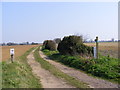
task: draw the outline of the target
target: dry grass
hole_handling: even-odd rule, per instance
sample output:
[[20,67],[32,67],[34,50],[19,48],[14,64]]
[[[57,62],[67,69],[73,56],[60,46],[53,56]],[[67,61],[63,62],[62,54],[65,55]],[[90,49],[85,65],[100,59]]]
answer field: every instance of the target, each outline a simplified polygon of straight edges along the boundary
[[[39,46],[37,45],[17,45],[15,46],[2,46],[2,61],[8,60],[10,57],[10,48],[14,48],[15,50],[15,58],[22,55],[28,50],[33,47]],[[1,51],[0,54],[1,56]]]
[[[118,58],[118,42],[104,42],[102,43],[103,42],[99,43],[99,52],[103,55],[107,56],[108,55],[112,56],[110,57]],[[95,43],[85,43],[86,45],[91,46],[95,46]]]

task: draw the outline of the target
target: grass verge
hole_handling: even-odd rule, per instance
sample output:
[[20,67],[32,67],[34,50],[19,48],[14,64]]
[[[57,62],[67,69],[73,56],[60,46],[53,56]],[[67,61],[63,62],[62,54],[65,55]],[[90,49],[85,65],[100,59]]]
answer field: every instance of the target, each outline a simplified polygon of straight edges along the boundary
[[35,60],[39,62],[41,65],[41,67],[49,71],[54,75],[59,78],[61,78],[65,80],[66,81],[68,81],[66,82],[78,88],[89,88],[88,85],[84,83],[79,81],[72,77],[60,71],[59,69],[55,68],[55,66],[50,64],[50,63],[42,59],[39,54],[39,48],[37,48],[34,53]]
[[2,62],[2,88],[40,88],[42,87],[41,84],[40,84],[38,79],[36,78],[35,77],[32,73],[32,70],[30,66],[28,65],[27,60],[27,55],[35,48],[31,48],[31,49],[27,51],[27,52],[15,60],[14,63],[8,62]]
[[108,80],[115,83],[119,83],[120,84],[119,80],[120,76],[120,74],[118,73],[120,73],[119,69],[120,69],[119,61],[118,59],[105,56],[100,56],[99,59],[86,59],[79,57],[76,56],[62,55],[58,53],[60,52],[56,51],[43,50],[44,53],[52,59],[56,61],[60,62],[70,67],[71,67],[82,70],[89,74],[90,76],[90,74],[94,76],[96,76],[102,78],[106,80]]

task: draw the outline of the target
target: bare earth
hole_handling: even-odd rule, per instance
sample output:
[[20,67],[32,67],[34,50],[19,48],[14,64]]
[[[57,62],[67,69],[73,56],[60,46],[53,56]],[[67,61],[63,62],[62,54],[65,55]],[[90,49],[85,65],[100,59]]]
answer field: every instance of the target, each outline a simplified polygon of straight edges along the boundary
[[34,50],[27,56],[28,62],[28,64],[31,66],[33,74],[36,76],[38,77],[36,78],[39,78],[41,85],[42,83],[43,88],[76,88],[72,86],[67,84],[67,83],[59,78],[58,78],[53,75],[48,71],[40,67],[42,66],[36,61],[35,60],[33,54]]
[[42,51],[39,51],[40,56],[45,60],[46,60],[51,64],[55,66],[55,67],[59,69],[63,72],[71,76],[76,78],[76,79],[86,83],[90,85],[90,87],[95,88],[118,88],[118,85],[116,84],[114,84],[105,80],[99,79],[89,76],[88,75],[84,73],[79,71],[79,70],[74,69],[61,64],[50,59],[45,55],[44,55]]
[[6,61],[10,59],[10,49],[13,48],[15,49],[15,56],[14,54],[15,58],[16,58],[22,55],[28,50],[33,47],[37,47],[39,45],[16,45],[12,46],[0,46],[0,57],[2,54],[2,58],[0,58],[1,60],[0,61]]

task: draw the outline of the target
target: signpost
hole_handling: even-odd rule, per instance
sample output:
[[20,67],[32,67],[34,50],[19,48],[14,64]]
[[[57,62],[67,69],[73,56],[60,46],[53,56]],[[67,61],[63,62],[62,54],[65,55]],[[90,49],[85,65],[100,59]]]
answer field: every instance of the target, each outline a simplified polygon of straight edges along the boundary
[[97,36],[95,40],[96,44],[96,59],[98,59],[98,38]]
[[96,59],[97,58],[96,55],[96,47],[93,48],[94,54],[94,58]]
[[11,61],[13,64],[14,56],[14,48],[11,48],[10,51]]

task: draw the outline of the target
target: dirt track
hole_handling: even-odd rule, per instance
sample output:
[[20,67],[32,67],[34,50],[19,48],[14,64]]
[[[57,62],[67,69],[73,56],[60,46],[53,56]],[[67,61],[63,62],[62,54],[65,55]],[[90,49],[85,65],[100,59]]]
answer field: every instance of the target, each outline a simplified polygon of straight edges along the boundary
[[39,51],[40,56],[45,60],[46,60],[51,64],[55,66],[55,67],[59,69],[63,72],[73,77],[77,78],[77,79],[90,85],[90,87],[95,88],[118,88],[118,85],[116,84],[114,84],[105,80],[94,78],[90,76],[89,76],[86,74],[80,71],[66,66],[54,61],[50,59],[45,55],[44,55],[42,51]]
[[64,81],[58,78],[53,75],[48,71],[40,67],[42,66],[36,61],[35,60],[33,54],[34,51],[32,51],[27,57],[28,61],[28,64],[31,66],[33,74],[36,76],[38,76],[36,77],[40,79],[40,83],[42,84],[43,88],[75,88],[73,86],[69,85]]

